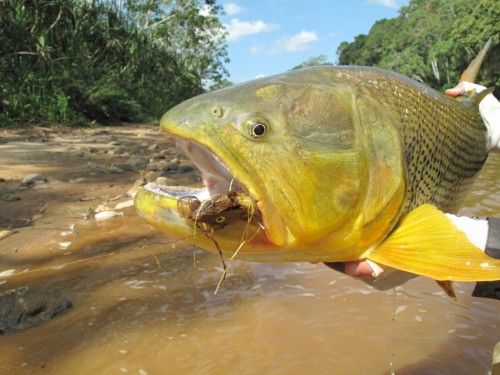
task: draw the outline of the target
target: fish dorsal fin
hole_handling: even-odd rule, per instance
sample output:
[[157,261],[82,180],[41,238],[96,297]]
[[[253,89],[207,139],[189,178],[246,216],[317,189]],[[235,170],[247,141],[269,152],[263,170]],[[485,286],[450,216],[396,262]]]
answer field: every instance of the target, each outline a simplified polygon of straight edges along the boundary
[[471,62],[465,71],[463,72],[460,80],[463,81],[474,83],[476,79],[478,73],[483,62],[487,52],[491,44],[491,37],[487,42],[483,48],[478,54]]
[[380,264],[438,280],[461,281],[489,281],[500,280],[500,261],[489,257],[480,249],[473,245],[467,238],[465,234],[457,229],[449,218],[434,206],[429,204],[425,204],[415,209],[402,218],[397,227],[367,258]]

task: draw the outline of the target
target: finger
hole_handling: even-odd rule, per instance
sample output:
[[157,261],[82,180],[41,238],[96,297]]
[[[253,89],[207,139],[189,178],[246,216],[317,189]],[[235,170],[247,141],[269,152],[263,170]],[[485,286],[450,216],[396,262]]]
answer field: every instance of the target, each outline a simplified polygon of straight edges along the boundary
[[345,273],[350,276],[355,277],[372,277],[373,273],[373,271],[369,264],[366,261],[362,260],[364,261],[347,262],[345,268]]
[[460,95],[464,92],[464,87],[462,83],[459,83],[458,85],[453,88],[445,90],[445,94],[448,96],[452,97],[456,97]]

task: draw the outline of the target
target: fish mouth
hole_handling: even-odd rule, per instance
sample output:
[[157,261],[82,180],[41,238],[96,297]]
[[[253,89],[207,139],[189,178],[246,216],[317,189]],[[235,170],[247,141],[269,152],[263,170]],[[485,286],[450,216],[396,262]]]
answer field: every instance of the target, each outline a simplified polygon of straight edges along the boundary
[[235,192],[245,196],[255,203],[256,212],[252,213],[253,221],[257,223],[263,229],[262,216],[259,207],[259,201],[251,194],[246,186],[238,180],[225,164],[221,161],[219,157],[207,147],[189,139],[185,139],[177,136],[172,136],[176,141],[179,147],[191,160],[199,170],[204,187],[199,188],[188,186],[169,186],[152,183],[149,183],[142,188],[156,195],[170,198],[174,198],[179,201],[186,197],[194,197],[202,203],[211,199],[222,195],[226,195],[230,192]]
[[229,170],[212,151],[196,142],[178,137],[174,137],[179,147],[191,160],[200,171],[204,188],[197,188],[186,186],[168,186],[151,183],[144,186],[145,189],[159,195],[172,196],[170,197],[181,198],[187,196],[193,196],[202,201],[207,200],[217,195],[226,193],[231,190],[236,191],[244,191],[243,185],[235,179],[233,175]]

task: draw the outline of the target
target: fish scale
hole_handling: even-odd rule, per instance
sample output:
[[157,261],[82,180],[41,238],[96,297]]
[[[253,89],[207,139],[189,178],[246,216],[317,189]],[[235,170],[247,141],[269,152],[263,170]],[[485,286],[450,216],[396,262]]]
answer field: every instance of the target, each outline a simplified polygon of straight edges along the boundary
[[[405,153],[405,159],[408,177],[406,202],[403,212],[406,213],[425,203],[430,203],[447,212],[455,212],[459,209],[470,189],[474,180],[487,158],[486,143],[486,128],[480,116],[477,106],[463,104],[438,93],[424,85],[394,73],[374,68],[345,67],[347,79],[351,79],[355,76],[361,87],[367,87],[373,94],[377,94],[393,114],[402,120],[398,122]],[[394,76],[398,76],[398,84],[394,83]],[[368,87],[365,82],[373,84]]]

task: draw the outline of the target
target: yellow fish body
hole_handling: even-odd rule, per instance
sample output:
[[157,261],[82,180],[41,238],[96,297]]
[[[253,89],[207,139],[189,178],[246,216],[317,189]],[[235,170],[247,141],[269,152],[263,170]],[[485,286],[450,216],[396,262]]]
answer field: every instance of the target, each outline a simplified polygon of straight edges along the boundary
[[[487,157],[487,132],[478,110],[479,96],[468,100],[457,101],[406,77],[376,68],[360,67],[317,67],[295,71],[234,86],[199,96],[180,104],[165,114],[160,122],[162,130],[174,137],[184,151],[200,169],[205,189],[186,190],[150,184],[138,191],[135,200],[136,209],[148,222],[169,233],[182,237],[192,235],[195,224],[179,211],[179,198],[193,196],[202,202],[233,190],[251,198],[256,204],[255,216],[233,221],[211,233],[224,255],[244,260],[262,262],[285,262],[292,261],[333,262],[371,259],[381,264],[440,280],[483,281],[500,279],[500,262],[486,256],[466,239],[441,212],[457,212]],[[196,239],[197,245],[215,251],[212,238],[203,236]]]

